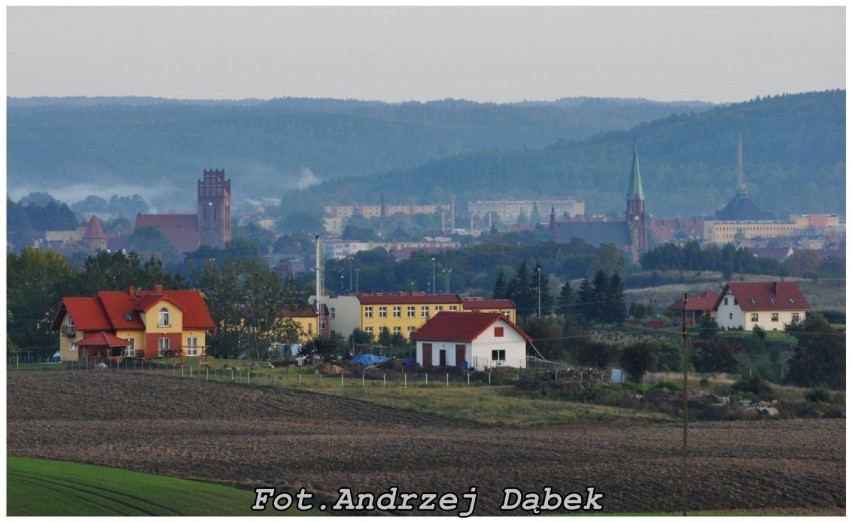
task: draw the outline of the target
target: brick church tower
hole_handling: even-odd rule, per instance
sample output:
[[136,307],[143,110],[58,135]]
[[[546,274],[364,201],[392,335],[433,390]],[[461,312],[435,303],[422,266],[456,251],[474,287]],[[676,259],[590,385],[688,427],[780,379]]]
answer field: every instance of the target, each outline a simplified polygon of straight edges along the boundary
[[625,217],[629,231],[630,241],[630,255],[633,263],[638,263],[640,254],[647,250],[647,242],[646,223],[644,195],[642,187],[638,159],[638,154],[636,146],[634,145],[633,163],[631,177],[627,197],[627,206]]
[[231,180],[226,180],[224,170],[205,170],[203,174],[203,180],[198,180],[198,229],[201,245],[219,248],[223,248],[227,242],[231,240]]

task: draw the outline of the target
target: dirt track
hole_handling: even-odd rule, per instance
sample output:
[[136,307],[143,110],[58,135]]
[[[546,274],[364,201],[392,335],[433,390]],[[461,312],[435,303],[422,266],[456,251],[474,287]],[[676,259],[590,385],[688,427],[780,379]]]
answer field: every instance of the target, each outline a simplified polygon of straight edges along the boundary
[[[519,428],[483,427],[326,396],[251,386],[108,371],[28,372],[7,372],[7,454],[69,460],[169,475],[255,487],[300,488],[336,498],[339,487],[380,494],[397,485],[401,492],[455,492],[460,496],[477,486],[476,515],[498,514],[505,487],[540,493],[546,485],[561,493],[584,492],[590,485],[605,496],[597,501],[606,512],[681,510],[682,427],[676,423],[586,422],[572,425]],[[845,420],[796,420],[691,423],[689,427],[689,510],[783,509],[791,512],[845,514]],[[452,514],[466,510],[465,501]]]

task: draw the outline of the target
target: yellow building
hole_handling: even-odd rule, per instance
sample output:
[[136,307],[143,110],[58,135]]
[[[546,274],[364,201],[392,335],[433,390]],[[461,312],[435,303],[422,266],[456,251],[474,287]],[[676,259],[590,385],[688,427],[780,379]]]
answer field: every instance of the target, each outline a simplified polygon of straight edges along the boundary
[[142,291],[131,287],[126,291],[100,291],[96,297],[64,297],[53,321],[52,329],[60,332],[59,346],[60,360],[65,361],[120,359],[125,357],[148,358],[163,356],[198,357],[205,354],[207,332],[216,328],[200,292],[196,290],[165,290],[159,285],[152,291]]
[[442,311],[466,312],[464,311],[500,312],[514,322],[515,318],[515,308],[510,300],[464,300],[456,294],[434,294],[416,293],[366,293],[323,298],[323,303],[328,307],[331,329],[344,336],[350,335],[355,328],[364,331],[377,338],[383,330],[392,335],[399,334],[407,339],[431,318]]

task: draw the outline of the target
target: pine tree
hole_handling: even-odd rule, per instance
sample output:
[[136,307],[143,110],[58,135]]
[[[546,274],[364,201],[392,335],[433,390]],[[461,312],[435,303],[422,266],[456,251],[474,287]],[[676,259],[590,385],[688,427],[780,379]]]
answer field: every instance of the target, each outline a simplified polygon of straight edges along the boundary
[[503,270],[501,269],[498,275],[497,280],[494,287],[493,294],[493,299],[503,299],[508,298],[508,294],[507,285],[505,280],[505,276]]
[[614,272],[610,277],[607,287],[604,294],[604,300],[602,314],[602,321],[609,323],[614,323],[618,324],[623,323],[626,318],[626,312],[624,290],[623,283],[618,272]]

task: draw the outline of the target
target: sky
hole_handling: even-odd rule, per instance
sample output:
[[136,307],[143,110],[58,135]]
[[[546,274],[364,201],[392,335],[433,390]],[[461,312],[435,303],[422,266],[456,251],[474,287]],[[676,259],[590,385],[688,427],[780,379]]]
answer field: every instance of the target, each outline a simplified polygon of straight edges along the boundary
[[838,4],[829,7],[727,6],[593,7],[550,5],[539,7],[354,6],[166,7],[59,7],[9,6],[6,10],[7,95],[14,97],[57,96],[146,96],[184,99],[231,99],[297,97],[397,101],[425,101],[451,98],[487,102],[547,101],[576,96],[639,98],[662,101],[740,102],[763,96],[845,88],[846,6]]

